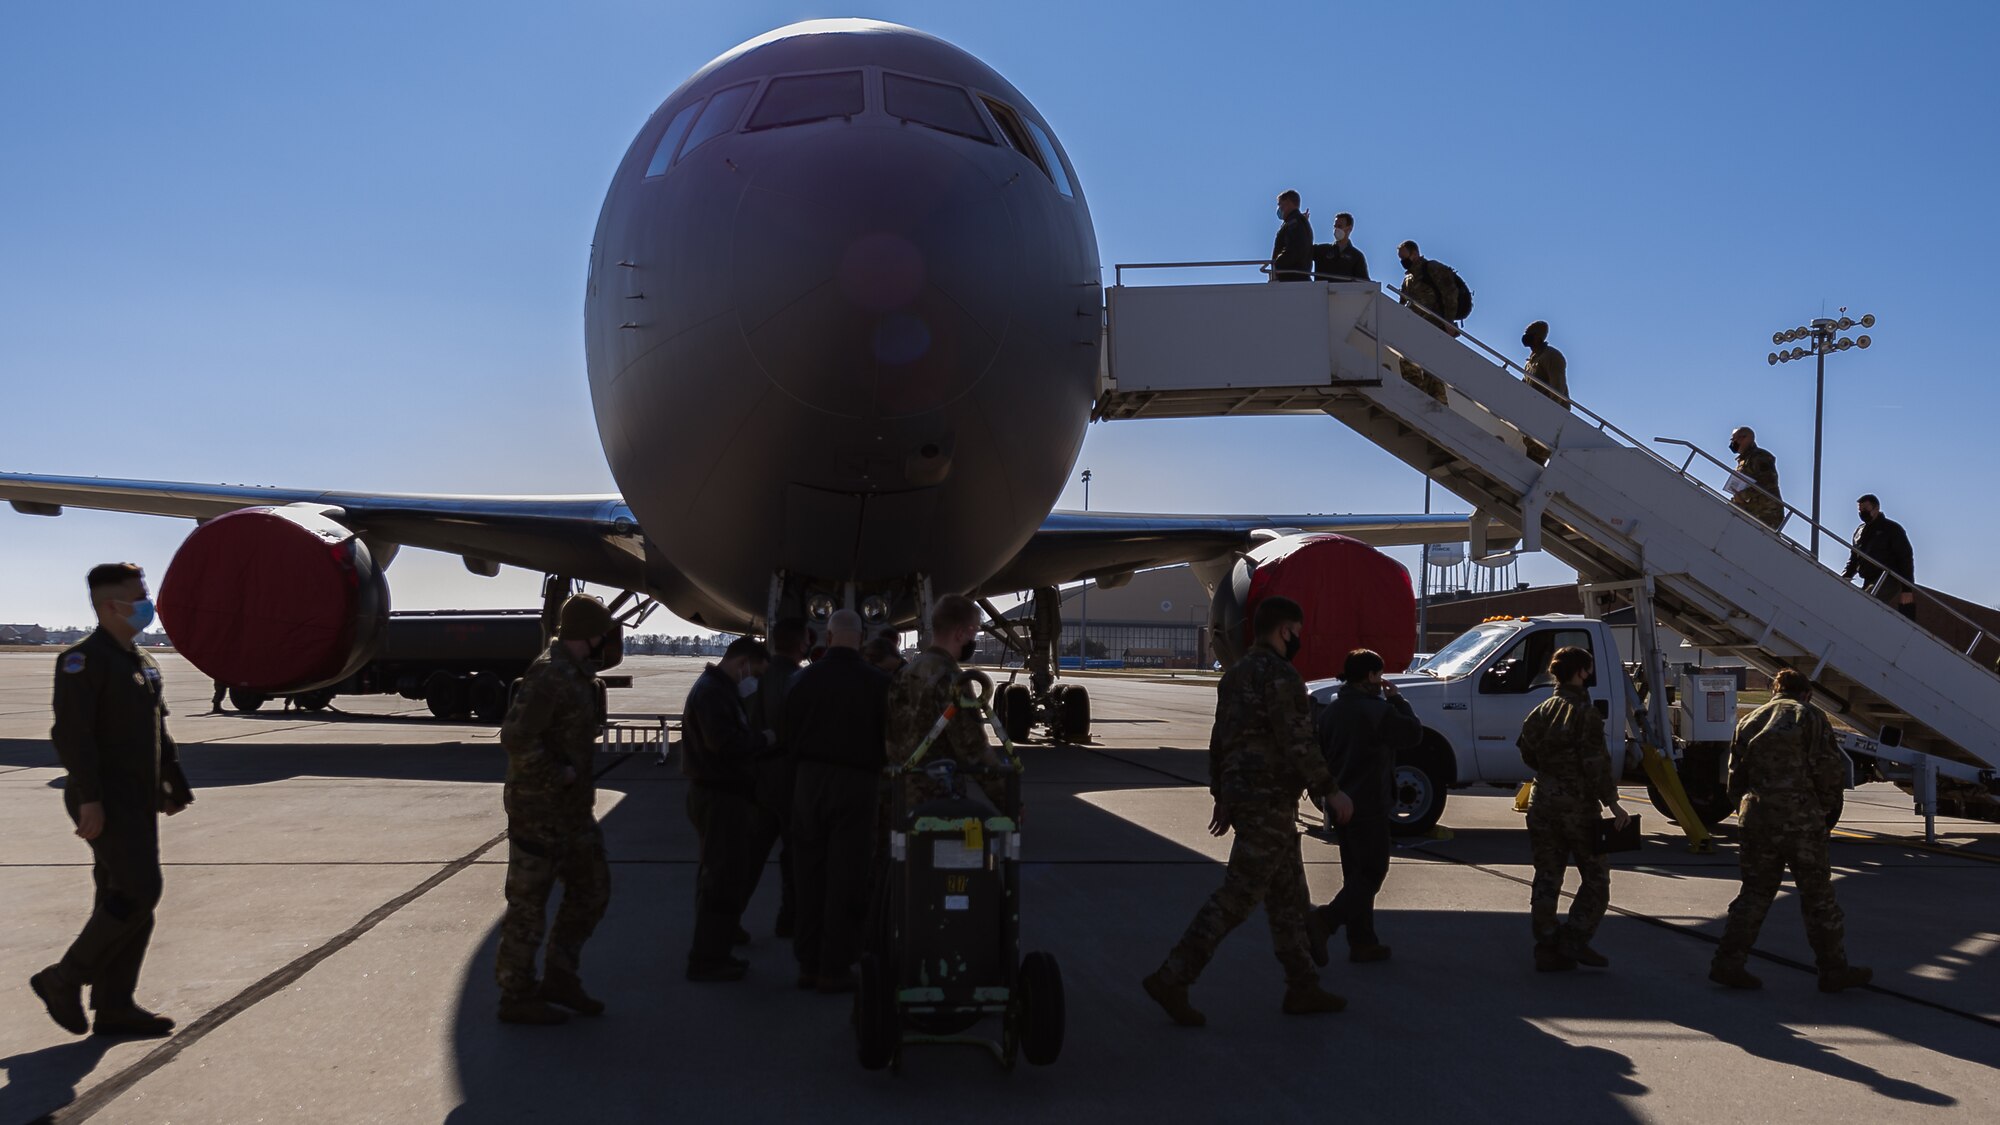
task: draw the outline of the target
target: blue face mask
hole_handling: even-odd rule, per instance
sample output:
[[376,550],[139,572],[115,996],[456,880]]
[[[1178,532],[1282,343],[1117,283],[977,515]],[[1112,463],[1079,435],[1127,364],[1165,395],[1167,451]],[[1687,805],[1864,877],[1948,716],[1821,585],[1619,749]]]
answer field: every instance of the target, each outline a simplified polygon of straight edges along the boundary
[[1281,206],[1275,209],[1277,217],[1282,221],[1286,219],[1286,212]]
[[142,633],[155,621],[155,609],[151,599],[143,598],[131,603],[131,611],[124,621],[135,633]]

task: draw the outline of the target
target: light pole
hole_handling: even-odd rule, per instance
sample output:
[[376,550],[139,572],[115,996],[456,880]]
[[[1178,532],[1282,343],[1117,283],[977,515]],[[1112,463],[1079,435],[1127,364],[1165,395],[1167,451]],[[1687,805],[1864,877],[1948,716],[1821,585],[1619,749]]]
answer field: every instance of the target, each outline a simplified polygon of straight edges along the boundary
[[1813,355],[1817,360],[1813,470],[1811,550],[1816,560],[1819,554],[1825,357],[1831,352],[1870,347],[1872,339],[1865,333],[1851,340],[1838,334],[1856,327],[1873,328],[1877,322],[1873,314],[1865,314],[1858,321],[1845,315],[1846,307],[1842,305],[1838,319],[1821,317],[1813,320],[1809,325],[1775,332],[1772,337],[1773,345],[1780,345],[1803,339],[1810,340],[1810,348],[1795,347],[1786,351],[1768,353],[1767,363],[1773,366]]
[[[1090,581],[1086,576],[1080,597],[1081,605],[1081,619],[1079,649],[1079,671],[1087,670],[1088,650],[1088,604],[1087,600]],[[1089,513],[1089,488],[1092,478],[1092,471],[1087,467],[1080,476],[1084,487],[1084,512]]]

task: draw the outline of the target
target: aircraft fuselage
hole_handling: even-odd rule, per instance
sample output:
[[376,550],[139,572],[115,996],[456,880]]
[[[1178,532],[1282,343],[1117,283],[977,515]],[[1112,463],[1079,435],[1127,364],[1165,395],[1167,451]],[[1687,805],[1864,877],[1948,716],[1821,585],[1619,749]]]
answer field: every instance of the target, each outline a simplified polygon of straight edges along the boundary
[[1095,237],[1080,185],[1047,124],[1018,89],[971,55],[919,31],[859,21],[828,21],[781,29],[720,56],[667,98],[640,131],[610,184],[593,245],[586,303],[588,371],[599,432],[611,470],[654,551],[711,600],[747,620],[763,618],[774,574],[784,574],[794,593],[823,592],[838,602],[876,592],[907,613],[913,576],[929,576],[938,592],[968,589],[997,572],[1033,535],[1060,493],[1082,443],[1098,366],[1101,295]]

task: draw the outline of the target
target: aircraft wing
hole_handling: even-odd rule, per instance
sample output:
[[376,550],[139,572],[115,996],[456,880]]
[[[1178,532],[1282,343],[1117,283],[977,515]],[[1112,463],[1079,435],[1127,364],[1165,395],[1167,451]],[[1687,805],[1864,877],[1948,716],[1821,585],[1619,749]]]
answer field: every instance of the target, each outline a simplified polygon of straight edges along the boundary
[[[1470,517],[1463,514],[1314,515],[1161,515],[1060,511],[1052,513],[1023,550],[998,574],[982,586],[982,594],[1010,593],[1085,579],[1113,579],[1145,568],[1210,561],[1252,548],[1276,532],[1334,532],[1378,547],[1461,541],[1470,535]],[[1494,527],[1495,539],[1513,532]]]
[[53,516],[70,507],[207,520],[247,506],[307,505],[322,510],[361,536],[378,553],[403,545],[462,555],[470,568],[482,563],[505,564],[630,589],[658,586],[659,566],[648,567],[646,543],[629,509],[617,495],[511,496],[386,494],[0,473],[0,498],[24,514]]

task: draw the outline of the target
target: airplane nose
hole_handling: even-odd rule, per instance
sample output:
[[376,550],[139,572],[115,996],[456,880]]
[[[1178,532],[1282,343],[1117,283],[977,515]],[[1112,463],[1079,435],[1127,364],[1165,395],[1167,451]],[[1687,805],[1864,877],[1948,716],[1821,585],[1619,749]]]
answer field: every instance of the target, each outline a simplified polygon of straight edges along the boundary
[[1002,187],[945,139],[913,127],[871,128],[848,126],[785,139],[784,148],[758,160],[735,217],[731,261],[733,306],[751,353],[774,382],[807,405],[839,417],[873,420],[903,417],[933,410],[968,392],[991,365],[1006,335],[1022,274],[1022,254]]

